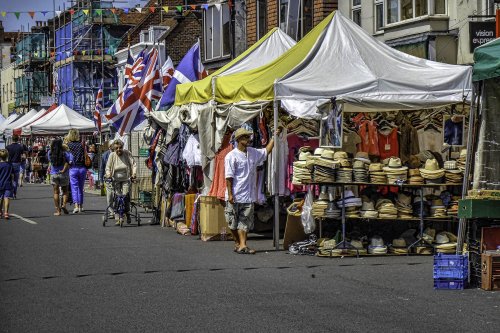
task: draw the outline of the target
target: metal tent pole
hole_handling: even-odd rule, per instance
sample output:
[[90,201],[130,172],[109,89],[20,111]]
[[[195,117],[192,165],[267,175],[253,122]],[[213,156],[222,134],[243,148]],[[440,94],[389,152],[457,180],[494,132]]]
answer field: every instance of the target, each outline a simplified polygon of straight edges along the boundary
[[273,103],[274,111],[274,120],[273,118],[274,125],[274,145],[273,160],[274,168],[273,172],[274,182],[274,190],[275,188],[274,201],[275,210],[274,217],[274,231],[273,235],[275,250],[279,250],[279,194],[277,190],[279,187],[279,177],[280,171],[278,167],[278,151],[279,149],[277,144],[278,136],[276,131],[278,127],[278,102],[275,98]]

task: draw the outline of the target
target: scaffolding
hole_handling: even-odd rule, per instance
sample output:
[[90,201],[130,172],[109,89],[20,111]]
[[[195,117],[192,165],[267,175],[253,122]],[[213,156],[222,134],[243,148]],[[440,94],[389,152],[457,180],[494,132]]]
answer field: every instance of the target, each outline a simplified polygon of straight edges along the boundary
[[129,28],[129,26],[121,24],[118,16],[112,10],[105,10],[113,7],[113,1],[97,0],[82,0],[73,2],[71,7],[59,16],[55,31],[55,50],[54,69],[56,80],[56,98],[59,103],[63,103],[90,119],[95,106],[95,97],[102,84],[105,103],[116,99],[118,91],[115,67],[115,62],[113,56],[123,36]]

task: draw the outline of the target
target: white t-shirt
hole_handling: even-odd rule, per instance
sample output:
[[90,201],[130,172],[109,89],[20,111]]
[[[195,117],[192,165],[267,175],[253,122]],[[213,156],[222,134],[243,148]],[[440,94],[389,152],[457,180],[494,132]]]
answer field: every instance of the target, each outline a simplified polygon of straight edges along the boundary
[[[252,203],[257,201],[257,173],[256,168],[264,163],[267,157],[267,152],[265,148],[257,149],[249,147],[245,153],[236,148],[227,154],[225,158],[225,178],[233,178],[233,192],[234,202],[239,203]],[[228,200],[228,193],[226,188],[225,199]]]

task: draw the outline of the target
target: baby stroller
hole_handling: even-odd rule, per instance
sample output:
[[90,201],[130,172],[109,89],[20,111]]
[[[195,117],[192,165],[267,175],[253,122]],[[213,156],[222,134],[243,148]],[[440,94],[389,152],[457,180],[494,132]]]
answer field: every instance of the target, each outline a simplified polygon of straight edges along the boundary
[[[108,221],[110,215],[114,214],[118,224],[123,227],[124,223],[131,224],[133,219],[139,227],[141,223],[140,213],[139,215],[136,204],[130,200],[130,195],[128,190],[126,194],[123,194],[123,188],[122,186],[124,182],[118,182],[111,178],[106,180],[106,182],[111,184],[111,188],[113,189],[113,193],[112,200],[109,206],[106,207],[104,214],[102,217],[103,227],[105,226]],[[132,181],[130,178],[127,185],[129,189]]]

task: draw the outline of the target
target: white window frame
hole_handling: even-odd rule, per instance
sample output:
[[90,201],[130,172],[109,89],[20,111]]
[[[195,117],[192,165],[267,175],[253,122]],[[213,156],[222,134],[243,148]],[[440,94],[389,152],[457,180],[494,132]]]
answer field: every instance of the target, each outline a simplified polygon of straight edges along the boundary
[[[395,0],[396,1],[398,5],[397,14],[397,18],[396,22],[389,22],[389,14],[388,16],[389,4],[390,2],[395,1],[393,0],[384,0],[384,19],[385,25],[390,25],[408,21],[422,17],[433,15],[441,15],[445,16],[448,15],[448,0],[427,0],[427,10],[428,14],[420,16],[415,16],[416,5],[415,0],[411,0],[412,2],[412,7],[413,17],[408,19],[402,20],[401,11],[402,0]],[[445,13],[441,13],[435,14],[435,7],[436,1],[444,1]]]
[[[376,32],[380,32],[384,30],[384,27],[386,23],[385,16],[386,18],[385,11],[385,1],[383,0],[375,0],[374,3],[374,31]],[[382,6],[382,19],[381,26],[379,29],[377,26],[377,8],[378,6]]]
[[496,8],[494,0],[485,0],[485,2],[484,4],[486,8],[484,10],[485,14],[483,15],[495,15],[496,13]]
[[[360,27],[362,23],[361,20],[361,13],[362,11],[361,0],[351,0],[351,17],[352,21],[356,23],[357,23]],[[354,16],[355,12],[359,12],[359,22],[354,21]],[[359,3],[356,5],[355,6],[355,1]]]
[[[203,18],[204,47],[205,61],[213,61],[225,59],[231,57],[231,49],[228,54],[224,54],[224,12],[227,11],[230,23],[230,13],[228,3],[220,3],[220,19],[218,23],[219,25],[220,32],[219,36],[214,36],[213,31],[208,32],[207,21],[207,14],[211,12],[212,23],[211,21],[212,26],[218,22],[214,22],[214,17],[213,12],[218,10],[216,5],[209,6],[209,8],[203,12]],[[214,42],[213,42],[215,38],[218,38],[220,42],[219,45],[219,55],[213,57],[214,51]],[[229,30],[229,34],[227,37],[229,43],[231,38]],[[211,35],[207,39],[207,33]],[[209,49],[211,55],[209,57]]]
[[[304,37],[307,32],[304,32],[304,0],[278,0],[278,26],[286,33],[295,40],[297,41]],[[289,21],[291,8],[289,4],[293,1],[296,5],[296,1],[298,1],[298,15],[296,29],[295,34],[293,31],[293,27],[289,26],[290,22]],[[282,6],[286,6],[286,18],[282,18],[281,11]],[[311,10],[314,10],[314,2],[311,2],[312,6]]]

